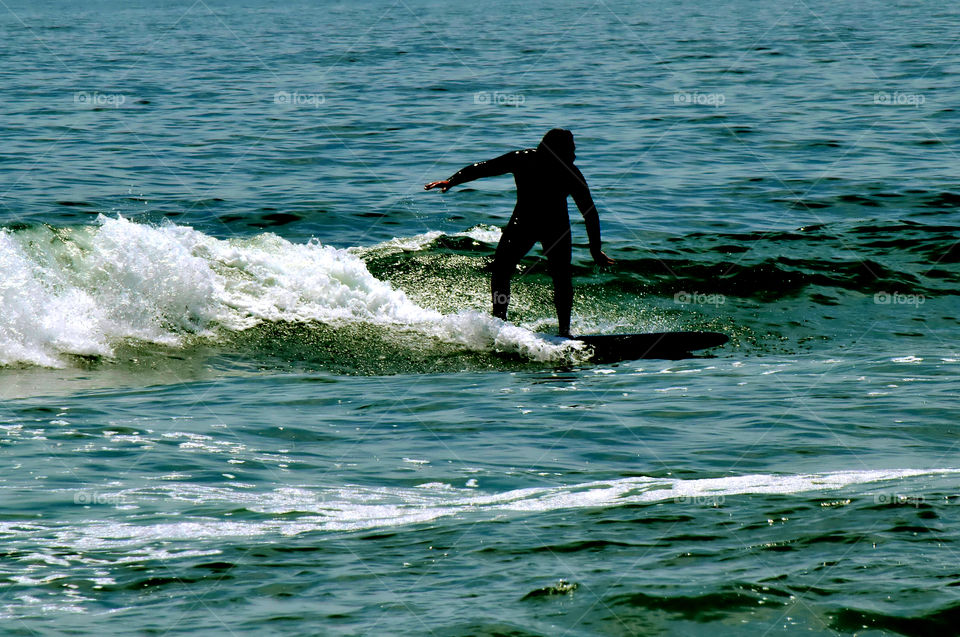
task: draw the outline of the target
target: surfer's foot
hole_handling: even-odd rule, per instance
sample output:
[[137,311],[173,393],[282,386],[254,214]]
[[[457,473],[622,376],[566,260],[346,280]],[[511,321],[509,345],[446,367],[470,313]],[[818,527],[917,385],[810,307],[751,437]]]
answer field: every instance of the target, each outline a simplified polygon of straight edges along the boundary
[[560,337],[569,339],[573,337],[570,332],[568,331],[561,331],[559,334]]

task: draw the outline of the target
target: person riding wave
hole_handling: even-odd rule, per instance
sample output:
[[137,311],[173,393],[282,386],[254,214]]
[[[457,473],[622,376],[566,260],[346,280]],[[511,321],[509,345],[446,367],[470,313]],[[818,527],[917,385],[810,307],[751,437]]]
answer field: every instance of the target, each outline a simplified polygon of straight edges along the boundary
[[574,164],[575,146],[572,133],[565,129],[555,128],[546,133],[537,148],[512,151],[490,160],[469,165],[447,179],[426,184],[424,190],[439,188],[443,193],[457,185],[481,178],[513,173],[517,188],[517,202],[511,218],[503,230],[492,265],[491,290],[494,317],[506,320],[510,296],[510,280],[520,261],[537,242],[541,244],[553,282],[554,296],[560,336],[570,337],[570,318],[573,296],[571,267],[572,247],[567,198],[572,196],[585,221],[592,258],[599,265],[609,265],[614,262],[602,252],[599,216],[582,173]]

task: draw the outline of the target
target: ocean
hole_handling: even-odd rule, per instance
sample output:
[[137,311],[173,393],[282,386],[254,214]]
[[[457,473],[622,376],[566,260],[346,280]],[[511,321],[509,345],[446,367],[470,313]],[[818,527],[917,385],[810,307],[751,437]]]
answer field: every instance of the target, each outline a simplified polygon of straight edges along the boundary
[[[424,0],[271,3],[259,0],[4,1],[0,10],[0,581],[0,632],[9,635],[855,635],[953,635],[960,613],[960,460],[958,450],[960,162],[958,100],[960,6],[933,2],[631,2],[619,0],[453,4]],[[730,343],[683,360],[590,361],[589,352],[557,337],[549,274],[538,246],[520,264],[507,324],[489,315],[489,263],[516,196],[510,176],[471,182],[443,194],[422,187],[472,163],[535,144],[553,126],[574,131],[578,160],[599,208],[608,269],[593,265],[582,220],[573,203],[574,334],[704,330],[729,334]]]

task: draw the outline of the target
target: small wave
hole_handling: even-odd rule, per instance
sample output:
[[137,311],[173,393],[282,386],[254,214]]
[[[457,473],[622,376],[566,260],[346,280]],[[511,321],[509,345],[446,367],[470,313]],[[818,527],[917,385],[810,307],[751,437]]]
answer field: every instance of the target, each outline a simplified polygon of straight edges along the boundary
[[[583,357],[575,343],[542,337],[531,331],[474,310],[445,314],[417,305],[402,291],[373,276],[357,253],[312,241],[297,245],[271,233],[250,238],[221,240],[188,227],[169,223],[158,227],[100,215],[96,225],[61,229],[42,226],[14,231],[0,230],[0,264],[6,276],[0,283],[0,365],[25,364],[62,367],[64,354],[111,357],[119,344],[129,340],[180,347],[197,338],[217,338],[225,332],[240,332],[265,323],[314,323],[353,326],[368,324],[407,330],[473,351],[511,352],[538,361],[573,361]],[[484,237],[491,229],[478,228],[463,234]],[[430,241],[428,235],[411,241],[410,245]]]
[[[873,295],[878,292],[903,291],[933,297],[954,295],[960,274],[956,267],[960,248],[955,240],[960,227],[901,221],[872,223],[833,223],[799,228],[789,231],[732,233],[693,233],[680,236],[660,236],[642,246],[615,244],[610,250],[617,260],[616,266],[600,275],[585,251],[574,251],[574,274],[580,281],[600,281],[611,289],[637,296],[650,293],[671,297],[681,291],[699,291],[767,302],[803,296],[820,305],[838,305],[845,293]],[[355,251],[377,275],[407,284],[427,276],[439,279],[450,278],[452,269],[462,270],[466,259],[470,261],[471,270],[479,273],[493,252],[489,245],[500,239],[498,229],[479,226],[464,233],[446,234],[437,231],[390,241]],[[546,274],[545,260],[535,250],[523,261],[524,272],[535,275]]]

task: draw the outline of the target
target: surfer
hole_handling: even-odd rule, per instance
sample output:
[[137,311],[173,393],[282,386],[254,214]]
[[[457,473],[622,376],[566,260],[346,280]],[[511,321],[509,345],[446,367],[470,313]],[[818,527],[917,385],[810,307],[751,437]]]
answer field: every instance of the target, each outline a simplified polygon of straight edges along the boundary
[[570,130],[555,128],[546,133],[537,148],[512,151],[493,159],[465,167],[447,179],[426,184],[425,191],[437,188],[444,192],[457,185],[480,178],[513,173],[517,189],[517,202],[511,218],[504,229],[492,263],[491,290],[494,316],[506,320],[510,296],[510,280],[519,262],[536,242],[540,242],[548,263],[548,269],[553,281],[554,296],[560,336],[570,337],[570,318],[573,296],[571,266],[572,249],[567,197],[572,196],[585,221],[592,258],[599,265],[609,265],[614,262],[602,252],[599,216],[582,173],[574,164],[575,146]]

